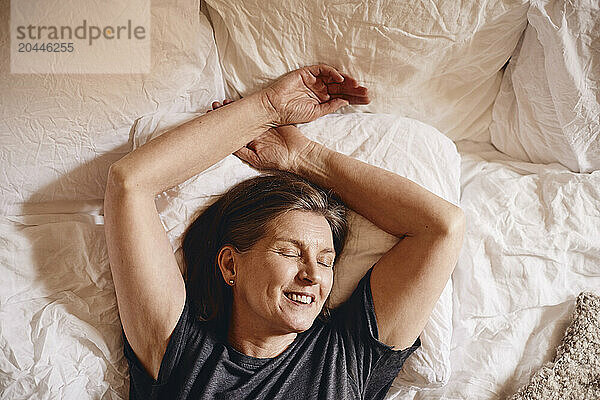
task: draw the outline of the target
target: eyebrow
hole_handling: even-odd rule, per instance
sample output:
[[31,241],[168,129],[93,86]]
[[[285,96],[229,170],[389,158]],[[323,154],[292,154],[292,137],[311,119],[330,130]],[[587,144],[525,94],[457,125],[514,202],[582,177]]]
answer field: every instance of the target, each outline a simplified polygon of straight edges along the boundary
[[[305,248],[306,246],[302,242],[295,239],[289,238],[276,238],[275,241],[278,242],[288,242],[293,244],[300,248]],[[331,253],[335,254],[335,252],[333,248],[327,247],[320,251],[320,253]]]

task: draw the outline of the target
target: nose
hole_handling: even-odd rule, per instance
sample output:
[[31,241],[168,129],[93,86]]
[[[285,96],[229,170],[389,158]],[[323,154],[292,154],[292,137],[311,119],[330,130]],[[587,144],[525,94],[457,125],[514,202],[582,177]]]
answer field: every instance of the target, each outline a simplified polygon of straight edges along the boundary
[[321,284],[323,280],[323,275],[322,277],[323,272],[319,267],[318,269],[318,264],[317,260],[310,260],[307,262],[303,263],[303,266],[299,274],[301,279],[304,283],[317,284]]

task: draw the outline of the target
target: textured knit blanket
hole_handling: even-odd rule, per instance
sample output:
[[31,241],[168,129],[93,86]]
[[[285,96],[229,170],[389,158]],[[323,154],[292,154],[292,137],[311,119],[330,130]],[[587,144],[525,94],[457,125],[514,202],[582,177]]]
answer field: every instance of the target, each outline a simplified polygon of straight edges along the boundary
[[510,400],[559,399],[588,400],[600,400],[600,296],[590,292],[581,292],[577,298],[573,319],[557,349],[557,354],[553,361],[544,364],[540,370],[534,374],[529,383],[522,387]]

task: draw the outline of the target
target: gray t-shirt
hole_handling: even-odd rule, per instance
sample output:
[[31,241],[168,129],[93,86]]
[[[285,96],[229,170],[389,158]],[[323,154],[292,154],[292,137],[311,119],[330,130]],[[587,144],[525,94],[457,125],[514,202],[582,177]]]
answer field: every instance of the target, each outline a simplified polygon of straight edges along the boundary
[[396,350],[378,340],[378,331],[370,287],[371,266],[349,299],[332,313],[331,319],[326,323],[317,318],[309,329],[300,333],[286,350],[274,358],[255,358],[239,352],[226,343],[226,338],[218,337],[212,323],[196,320],[192,303],[187,300],[181,316],[173,332],[162,361],[157,381],[147,374],[125,338],[124,352],[130,366],[130,399],[247,399],[251,400],[294,399],[383,399],[406,359],[421,345],[419,337],[409,349]]

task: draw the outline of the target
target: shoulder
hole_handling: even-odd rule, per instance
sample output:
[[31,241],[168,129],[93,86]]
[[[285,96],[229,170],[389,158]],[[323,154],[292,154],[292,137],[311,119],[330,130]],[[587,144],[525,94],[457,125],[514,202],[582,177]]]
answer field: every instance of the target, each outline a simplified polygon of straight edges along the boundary
[[400,371],[407,358],[422,345],[419,337],[413,345],[403,349],[397,349],[382,342],[379,337],[379,329],[374,309],[370,283],[371,273],[374,267],[371,267],[360,280],[349,299],[336,309],[332,315],[333,324],[339,333],[344,351],[348,358],[348,372],[356,381],[362,393],[370,393],[374,391],[383,390],[388,387]]
[[166,384],[180,365],[199,362],[202,354],[210,353],[211,349],[218,343],[218,336],[217,325],[212,321],[200,320],[191,300],[187,298],[181,314],[172,333],[161,361],[158,376],[154,380],[146,371],[124,335],[124,354],[128,362],[132,381],[136,388],[149,387]]
[[[375,267],[375,264],[368,269],[359,282],[349,299],[340,308],[341,312],[337,318],[344,317],[353,316],[357,323],[353,326],[358,330],[362,329],[365,336],[364,339],[383,349],[389,349],[398,352],[403,349],[395,349],[394,347],[384,343],[380,340],[380,326],[376,315],[371,282],[372,278],[372,273]],[[414,344],[402,350],[411,350],[418,343],[420,347],[420,341],[418,337]]]

